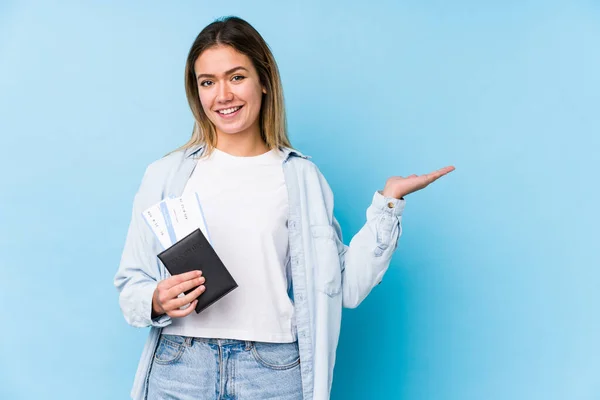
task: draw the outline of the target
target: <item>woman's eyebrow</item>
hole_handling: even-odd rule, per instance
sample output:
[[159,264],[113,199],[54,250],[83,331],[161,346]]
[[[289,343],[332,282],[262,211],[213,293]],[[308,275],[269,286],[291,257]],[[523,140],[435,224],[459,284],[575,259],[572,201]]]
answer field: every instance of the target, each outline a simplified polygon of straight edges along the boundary
[[[228,75],[240,69],[242,69],[246,71],[248,71],[245,67],[239,66],[237,66],[225,72],[224,75]],[[203,77],[213,78],[216,76],[212,74],[201,74],[197,76],[197,80]]]

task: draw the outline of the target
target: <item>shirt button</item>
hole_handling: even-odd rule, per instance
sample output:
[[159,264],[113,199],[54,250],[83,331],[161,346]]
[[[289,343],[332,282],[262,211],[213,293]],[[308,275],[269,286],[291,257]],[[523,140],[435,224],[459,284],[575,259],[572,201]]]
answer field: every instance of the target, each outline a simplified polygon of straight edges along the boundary
[[394,203],[392,202],[388,202],[387,204],[388,208],[394,208]]

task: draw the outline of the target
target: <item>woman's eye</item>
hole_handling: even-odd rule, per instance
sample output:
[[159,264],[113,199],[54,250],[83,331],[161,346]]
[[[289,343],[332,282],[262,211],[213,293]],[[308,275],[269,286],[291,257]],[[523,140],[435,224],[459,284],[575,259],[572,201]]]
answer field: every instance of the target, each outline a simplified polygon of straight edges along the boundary
[[204,87],[208,86],[209,83],[212,83],[212,81],[206,80],[202,82],[201,81],[200,86],[206,86]]
[[[231,79],[239,81],[245,79],[245,77],[240,75],[237,75],[235,76]],[[241,79],[236,79],[236,78],[240,78]]]

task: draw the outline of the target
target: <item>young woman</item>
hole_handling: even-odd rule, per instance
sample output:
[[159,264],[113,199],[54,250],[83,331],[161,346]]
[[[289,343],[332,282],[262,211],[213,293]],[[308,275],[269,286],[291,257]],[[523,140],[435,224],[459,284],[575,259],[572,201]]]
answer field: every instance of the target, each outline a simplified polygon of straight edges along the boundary
[[[341,320],[341,307],[357,307],[386,272],[400,235],[404,196],[422,188],[455,168],[447,167],[427,175],[389,178],[382,191],[376,192],[366,212],[368,221],[347,246],[343,244],[340,228],[333,214],[333,195],[323,175],[308,158],[292,148],[287,137],[283,94],[278,69],[270,49],[256,30],[244,20],[231,16],[214,22],[202,30],[191,47],[185,68],[185,88],[196,124],[189,143],[148,166],[134,200],[133,213],[119,269],[114,282],[120,293],[120,306],[128,323],[137,327],[151,327],[131,393],[133,399],[329,399]],[[143,210],[169,196],[179,196],[188,191],[199,193],[213,247],[238,283],[239,287],[197,315],[194,311],[196,300],[210,284],[198,270],[171,277],[156,256],[162,249],[141,216]],[[190,289],[195,289],[184,297],[180,294]]]

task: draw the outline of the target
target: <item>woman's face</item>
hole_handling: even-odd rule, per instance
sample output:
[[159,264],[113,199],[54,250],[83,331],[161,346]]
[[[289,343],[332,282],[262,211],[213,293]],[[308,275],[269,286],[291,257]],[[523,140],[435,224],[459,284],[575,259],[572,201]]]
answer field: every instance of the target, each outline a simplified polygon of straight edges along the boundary
[[204,112],[215,126],[218,134],[232,134],[243,133],[260,135],[259,128],[259,117],[262,100],[262,94],[267,92],[260,83],[258,75],[249,57],[237,51],[230,46],[223,45],[204,50],[194,63],[194,70],[196,75],[199,95]]

